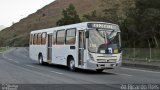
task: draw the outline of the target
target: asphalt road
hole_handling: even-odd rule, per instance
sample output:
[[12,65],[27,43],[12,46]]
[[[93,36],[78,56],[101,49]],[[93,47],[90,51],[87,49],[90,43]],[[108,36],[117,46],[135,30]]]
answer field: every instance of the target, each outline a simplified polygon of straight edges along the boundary
[[[28,55],[28,49],[26,48],[13,48],[4,53],[0,53],[0,83],[3,84],[18,84],[23,85],[24,88],[21,90],[31,90],[31,88],[27,89],[25,88],[28,88],[30,84],[31,85],[37,88],[40,86],[41,90],[47,89],[45,90],[60,90],[64,89],[79,90],[85,89],[83,90],[119,90],[117,89],[126,90],[131,90],[130,87],[126,87],[130,89],[122,89],[122,86],[125,85],[127,86],[128,84],[132,85],[137,84],[139,85],[144,84],[160,84],[160,72],[144,70],[122,67],[118,69],[110,70],[106,70],[102,73],[98,73],[94,71],[84,70],[79,70],[75,72],[70,71],[67,67],[58,65],[45,65],[43,66],[38,64],[38,62],[30,59]],[[160,87],[156,86],[158,87],[154,90],[160,90]]]

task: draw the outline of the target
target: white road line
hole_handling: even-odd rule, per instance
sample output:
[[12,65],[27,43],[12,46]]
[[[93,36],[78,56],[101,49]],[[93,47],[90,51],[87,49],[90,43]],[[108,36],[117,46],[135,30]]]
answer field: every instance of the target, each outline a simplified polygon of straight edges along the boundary
[[160,73],[160,72],[152,71],[139,69],[126,68],[123,67],[124,68],[120,68],[123,69],[132,70],[145,72],[156,73]]
[[[65,73],[62,73],[54,71],[50,71],[50,72],[62,75],[63,74]],[[38,68],[34,66],[30,65],[26,65],[26,66],[34,68],[41,70],[41,69]]]
[[[50,71],[50,72],[58,74],[63,75],[64,73],[54,71]],[[41,70],[42,69],[37,68],[37,67],[30,65],[26,65],[26,66],[34,68]]]
[[4,58],[8,60],[13,60],[9,58],[4,55],[5,53],[2,54],[3,58]]
[[134,75],[125,74],[117,73],[113,73],[116,74],[126,76],[132,76]]
[[9,59],[7,60],[13,61],[13,59]]
[[29,67],[33,67],[35,66],[29,65],[25,65]]
[[55,72],[57,71],[51,71],[52,73],[61,74],[61,75],[65,73]]
[[4,58],[8,60],[12,61],[16,63],[21,63],[18,61],[14,61],[14,60],[9,58],[5,56],[5,53],[2,54],[3,58]]
[[19,61],[14,61],[15,63],[19,63]]
[[16,63],[21,63],[18,61],[14,61],[14,60],[9,58],[4,55],[7,53],[4,53],[2,54],[3,58],[4,58],[8,60],[12,61]]

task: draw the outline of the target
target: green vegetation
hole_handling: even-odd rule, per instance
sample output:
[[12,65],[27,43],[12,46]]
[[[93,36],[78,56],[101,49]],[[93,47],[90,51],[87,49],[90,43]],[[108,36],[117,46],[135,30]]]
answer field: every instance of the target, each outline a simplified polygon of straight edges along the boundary
[[[120,27],[122,32],[122,46],[125,48],[129,47],[130,48],[160,48],[160,30],[160,0],[124,0],[122,1],[126,8],[124,8],[118,3],[113,1],[101,0],[102,3],[103,1],[103,5],[104,9],[102,9],[102,14],[97,14],[96,11],[91,12],[91,14],[86,15],[82,16],[86,19],[84,20],[92,21],[90,20],[96,21],[100,21],[116,23],[121,26]],[[118,8],[122,8],[121,10]],[[121,11],[122,10],[124,11]]]
[[78,14],[77,13],[77,12],[73,4],[71,4],[68,6],[69,7],[65,9],[67,10],[63,9],[62,14],[63,17],[61,19],[57,21],[57,26],[67,25],[71,24],[80,23],[81,21]]
[[121,24],[122,32],[123,45],[126,47],[136,47],[141,48],[139,47],[146,48],[150,47],[155,48],[159,48],[160,41],[159,37],[160,38],[160,19],[160,0],[136,0],[134,8],[130,8],[127,13],[127,17],[128,18],[124,19],[123,24]]
[[0,47],[0,53],[5,51],[9,49],[5,47]]

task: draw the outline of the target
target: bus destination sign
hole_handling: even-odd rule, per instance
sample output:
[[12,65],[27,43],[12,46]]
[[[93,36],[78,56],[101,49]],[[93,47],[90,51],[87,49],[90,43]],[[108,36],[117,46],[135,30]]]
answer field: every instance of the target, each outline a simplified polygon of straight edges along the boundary
[[88,23],[88,28],[93,28],[106,29],[115,29],[115,26],[111,25],[112,24],[99,23]]

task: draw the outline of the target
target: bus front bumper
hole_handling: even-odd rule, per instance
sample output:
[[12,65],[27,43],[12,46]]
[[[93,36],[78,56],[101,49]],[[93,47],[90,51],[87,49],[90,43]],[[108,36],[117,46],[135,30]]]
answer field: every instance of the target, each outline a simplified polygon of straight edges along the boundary
[[121,66],[121,62],[109,63],[98,63],[94,61],[88,60],[86,64],[86,68],[91,69],[95,69],[93,70],[98,69],[112,69],[117,68]]

